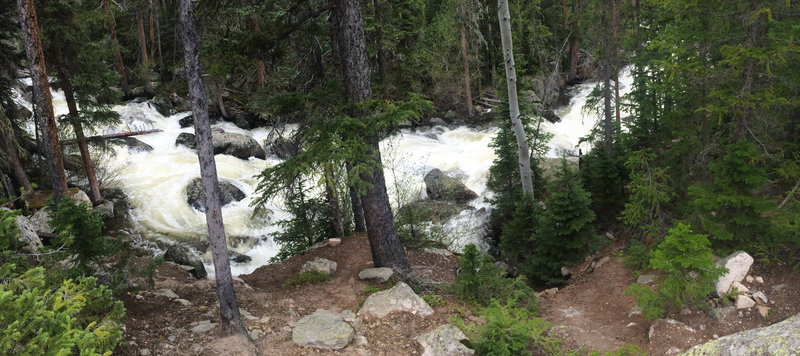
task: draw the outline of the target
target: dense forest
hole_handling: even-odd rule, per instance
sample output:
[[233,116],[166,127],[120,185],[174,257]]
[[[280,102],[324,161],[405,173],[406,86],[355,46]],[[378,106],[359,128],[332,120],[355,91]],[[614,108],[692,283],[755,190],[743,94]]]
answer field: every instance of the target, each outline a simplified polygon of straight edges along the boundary
[[[800,269],[800,7],[793,1],[573,0],[552,1],[410,0],[191,1],[187,0],[0,0],[0,331],[0,354],[107,354],[124,341],[121,321],[125,312],[119,293],[145,287],[164,258],[136,255],[129,238],[110,236],[101,212],[112,198],[97,161],[117,144],[97,134],[99,128],[121,122],[116,105],[148,101],[165,116],[191,111],[201,180],[203,209],[213,264],[223,334],[247,334],[233,286],[216,163],[215,122],[229,122],[244,130],[279,127],[280,162],[260,171],[252,205],[254,216],[271,214],[269,203],[280,196],[289,216],[271,238],[281,245],[273,264],[302,253],[320,242],[365,231],[375,267],[390,267],[414,288],[431,288],[414,274],[404,248],[449,247],[428,222],[430,211],[391,206],[379,142],[401,130],[429,126],[443,117],[455,125],[498,129],[491,145],[496,155],[488,179],[490,217],[484,227],[488,248],[483,253],[470,244],[461,252],[461,275],[437,293],[456,295],[485,309],[486,320],[506,316],[506,337],[490,336],[500,324],[488,322],[472,345],[479,354],[559,352],[535,332],[536,299],[533,290],[566,284],[572,267],[606,246],[608,230],[625,239],[624,261],[633,271],[657,270],[657,287],[634,284],[628,289],[650,319],[708,305],[717,279],[726,272],[711,259],[742,249],[766,266],[783,262]],[[551,157],[542,121],[559,119],[553,111],[567,103],[573,85],[597,81],[583,111],[598,122],[585,140],[592,150],[562,152],[562,159]],[[49,231],[32,230],[18,221],[42,209],[50,216]],[[69,112],[55,114],[50,90],[62,92]],[[620,95],[620,76],[628,71],[633,81],[627,95]],[[502,261],[514,278],[498,270],[493,261]],[[83,202],[75,197],[75,186],[86,192]]]

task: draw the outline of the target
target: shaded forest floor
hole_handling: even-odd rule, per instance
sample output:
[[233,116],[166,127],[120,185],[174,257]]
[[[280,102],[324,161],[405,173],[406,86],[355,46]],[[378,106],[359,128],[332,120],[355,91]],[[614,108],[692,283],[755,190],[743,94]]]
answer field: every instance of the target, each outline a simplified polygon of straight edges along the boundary
[[[299,319],[319,309],[341,312],[345,310],[356,312],[367,296],[377,288],[389,289],[394,282],[378,284],[358,280],[358,272],[373,265],[366,235],[355,235],[343,239],[341,245],[316,249],[278,264],[269,265],[236,279],[236,290],[245,323],[262,355],[298,355],[321,354],[362,355],[418,355],[423,351],[414,338],[448,322],[451,315],[459,315],[469,323],[479,320],[472,307],[453,297],[445,296],[442,303],[434,306],[435,314],[428,316],[395,313],[383,319],[365,319],[356,328],[356,333],[364,336],[338,352],[298,347],[291,340],[292,327]],[[764,291],[770,299],[771,312],[766,319],[752,308],[739,317],[735,313],[721,322],[712,320],[707,313],[695,311],[667,316],[690,326],[696,332],[674,329],[659,331],[652,341],[647,337],[651,323],[639,315],[627,315],[636,302],[624,294],[625,288],[634,281],[631,271],[623,267],[621,258],[611,252],[618,246],[613,245],[602,251],[611,258],[592,273],[577,277],[555,294],[541,296],[539,316],[553,323],[555,335],[564,339],[565,350],[610,351],[627,344],[636,345],[651,355],[662,355],[673,346],[683,350],[710,339],[747,329],[768,325],[800,312],[800,276],[787,266],[775,265],[765,268],[756,262],[750,274],[765,278]],[[126,343],[114,353],[122,355],[224,355],[247,354],[238,342],[219,338],[219,325],[209,325],[219,320],[214,280],[193,280],[181,266],[165,263],[159,271],[153,288],[123,297],[127,310],[125,336]],[[410,249],[406,251],[415,270],[436,280],[452,282],[458,266],[457,258]],[[318,256],[337,262],[339,268],[328,282],[284,287],[285,283],[296,277],[302,265]],[[781,284],[786,286],[779,292],[773,292],[769,287]]]

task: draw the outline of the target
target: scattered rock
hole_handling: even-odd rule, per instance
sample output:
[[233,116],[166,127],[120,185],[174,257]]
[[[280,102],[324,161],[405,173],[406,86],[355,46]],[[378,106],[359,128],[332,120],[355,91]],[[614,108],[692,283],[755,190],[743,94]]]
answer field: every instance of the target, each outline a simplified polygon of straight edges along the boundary
[[596,262],[596,264],[594,267],[595,270],[599,268],[605,263],[610,260],[610,258],[609,256],[605,256]]
[[450,109],[445,112],[444,117],[449,120],[451,120],[458,116],[457,115],[457,114],[454,110]]
[[628,318],[629,317],[636,315],[642,315],[643,312],[641,308],[638,305],[631,308],[628,314]]
[[334,247],[340,245],[342,241],[341,242],[341,238],[332,238],[327,241],[328,246]]
[[171,101],[169,99],[162,96],[155,96],[147,105],[153,108],[163,116],[166,117],[176,114],[177,112],[172,105]]
[[650,342],[661,339],[665,335],[671,338],[687,339],[686,335],[695,333],[694,329],[683,323],[672,319],[657,319],[652,322],[648,332],[648,339]]
[[251,331],[250,335],[253,340],[257,340],[261,338],[264,334],[264,333],[262,330],[258,329]]
[[447,122],[442,119],[438,117],[434,117],[430,119],[429,122],[431,126],[448,126]]
[[707,355],[789,355],[800,349],[800,313],[783,321],[766,327],[748,330],[722,337],[691,349],[686,353],[697,356]]
[[401,312],[408,312],[425,316],[434,313],[433,309],[406,284],[400,281],[396,286],[389,290],[375,293],[368,297],[361,308],[358,312],[358,316],[367,315],[382,318],[390,313],[398,311]]
[[719,307],[711,309],[709,313],[710,317],[715,320],[720,321],[722,321],[737,309],[733,306],[726,306],[724,307]]
[[607,239],[612,240],[612,241],[615,240],[615,236],[610,232],[606,232],[604,235]]
[[422,356],[447,356],[470,355],[474,355],[474,351],[468,348],[459,341],[467,339],[463,332],[453,325],[449,324],[445,324],[430,332],[418,336],[414,339],[422,346],[423,351]]
[[763,284],[764,282],[764,281],[763,277],[759,276],[757,276],[754,278],[756,283]]
[[292,341],[301,346],[335,350],[341,349],[348,345],[353,338],[355,333],[353,327],[347,323],[343,321],[340,315],[326,310],[318,310],[312,314],[304,317],[298,321],[292,333]]
[[755,305],[755,301],[749,297],[745,295],[739,295],[736,297],[736,301],[735,303],[736,309],[745,309],[753,307]]
[[758,305],[757,308],[758,311],[761,316],[765,318],[769,315],[770,309],[769,307]]
[[768,303],[768,299],[766,295],[762,292],[761,291],[757,291],[751,294],[751,295],[753,299],[761,303],[762,304],[766,304]]
[[572,308],[569,308],[565,309],[561,309],[559,310],[565,314],[565,317],[572,317],[579,316],[583,313]]
[[169,246],[164,254],[165,261],[170,261],[177,264],[192,267],[189,271],[195,278],[202,279],[207,276],[207,272],[200,257],[196,256],[191,250],[186,247],[175,244],[170,246]]
[[747,283],[751,283],[751,285],[755,281],[753,277],[749,275],[748,274],[745,278],[745,280]]
[[680,353],[682,351],[678,348],[676,347],[672,347],[666,351],[665,354],[666,355],[676,355]]
[[[248,136],[241,134],[225,132],[222,130],[216,129],[212,131],[212,141],[214,148],[214,154],[227,154],[242,159],[246,160],[250,157],[254,157],[265,160],[266,154],[263,148],[253,139]],[[195,150],[197,147],[195,135],[190,133],[180,133],[176,139],[176,145],[182,145]]]
[[191,306],[192,304],[191,302],[185,299],[184,299],[179,298],[174,300],[184,306]]
[[205,320],[200,322],[190,329],[189,331],[193,333],[204,333],[214,329],[215,328],[217,324],[213,323],[209,320]]
[[170,299],[178,299],[179,297],[173,290],[169,289],[162,289],[158,291],[153,294],[158,295],[166,297]]
[[772,291],[775,292],[779,292],[785,288],[787,286],[784,284],[779,284],[771,287]]
[[737,292],[737,294],[744,294],[750,291],[749,290],[749,289],[740,282],[736,281],[734,281],[729,289],[729,292],[736,288]]
[[754,260],[752,256],[742,251],[738,251],[717,262],[717,265],[727,268],[729,271],[719,278],[715,286],[716,291],[718,295],[722,295],[729,290],[731,284],[735,281],[741,282],[747,274]]
[[300,273],[308,272],[312,271],[317,272],[328,273],[329,275],[333,275],[337,268],[337,263],[326,259],[317,257],[313,261],[309,261],[304,264],[300,269]]
[[537,298],[553,296],[558,293],[559,288],[555,287],[547,289],[546,289],[542,291],[535,294],[535,295]]
[[103,217],[106,218],[110,218],[114,217],[114,203],[111,201],[104,201],[93,208]]
[[181,133],[177,136],[175,144],[177,146],[184,146],[191,149],[197,149],[196,137],[194,134],[190,133]]
[[648,285],[654,282],[655,278],[655,275],[647,274],[643,275],[641,275],[638,277],[636,282],[637,284]]
[[118,139],[123,142],[127,145],[129,150],[133,152],[148,152],[153,150],[154,148],[148,144],[145,143],[133,137],[122,137]]
[[233,251],[229,251],[230,256],[230,260],[235,263],[246,263],[251,261],[253,259],[250,256]]
[[139,350],[139,354],[142,356],[149,356],[151,355],[151,351],[149,349],[145,348]]
[[423,178],[426,185],[426,190],[428,197],[434,200],[450,201],[461,204],[466,203],[478,197],[476,193],[468,188],[458,180],[448,176],[438,169],[433,169]]
[[[191,180],[186,188],[187,202],[191,207],[201,212],[205,212],[206,208],[205,203],[205,198],[203,192],[203,188],[202,179],[198,177]],[[224,206],[236,201],[240,201],[246,197],[245,193],[229,181],[223,180],[218,181],[221,194],[221,205]]]
[[359,273],[359,279],[364,280],[368,280],[376,282],[381,283],[385,282],[391,278],[394,272],[391,268],[383,267],[377,268],[370,268],[363,270]]

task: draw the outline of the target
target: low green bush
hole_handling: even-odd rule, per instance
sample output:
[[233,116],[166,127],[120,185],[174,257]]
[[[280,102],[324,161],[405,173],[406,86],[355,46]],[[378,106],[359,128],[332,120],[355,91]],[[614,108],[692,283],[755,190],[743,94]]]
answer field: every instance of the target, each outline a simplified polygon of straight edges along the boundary
[[538,301],[533,290],[527,285],[524,277],[512,278],[505,277],[506,272],[501,268],[495,265],[490,256],[480,252],[474,244],[467,244],[461,257],[461,270],[452,286],[453,291],[462,299],[487,307],[493,299],[506,303],[513,300],[516,305],[523,308],[534,314],[538,307]]

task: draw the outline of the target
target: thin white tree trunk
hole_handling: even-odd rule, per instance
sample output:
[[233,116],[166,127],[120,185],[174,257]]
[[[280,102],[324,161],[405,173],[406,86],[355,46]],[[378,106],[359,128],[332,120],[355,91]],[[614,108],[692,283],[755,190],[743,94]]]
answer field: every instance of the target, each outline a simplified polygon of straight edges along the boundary
[[507,0],[498,0],[498,15],[504,59],[508,91],[511,121],[513,125],[518,147],[519,161],[519,167],[523,192],[533,196],[533,188],[530,163],[530,152],[523,126],[520,119],[520,115],[517,92],[515,64],[513,54],[513,48],[510,23],[510,15]]

